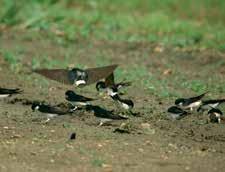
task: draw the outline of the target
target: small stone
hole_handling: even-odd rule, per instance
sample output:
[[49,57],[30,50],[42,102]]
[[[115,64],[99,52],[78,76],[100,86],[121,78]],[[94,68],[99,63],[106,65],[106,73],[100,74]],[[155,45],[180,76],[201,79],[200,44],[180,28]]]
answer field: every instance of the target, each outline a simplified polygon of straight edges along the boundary
[[145,145],[151,145],[152,144],[151,141],[147,140],[145,141]]
[[159,53],[163,52],[164,50],[165,49],[161,46],[157,46],[154,48],[154,52]]
[[125,142],[124,141],[124,145],[127,146],[129,145],[129,143]]
[[185,168],[186,171],[189,171],[190,169],[189,165],[188,167],[187,165]]
[[102,164],[102,168],[104,168],[104,171],[107,172],[112,172],[113,171],[112,166],[113,165],[106,164]]
[[98,144],[99,149],[100,148],[104,146],[102,144]]
[[167,69],[163,71],[163,75],[168,75],[172,74],[172,70],[171,69]]
[[30,152],[30,154],[35,156],[36,155],[38,154],[35,152]]
[[51,133],[54,133],[56,131],[54,130],[50,130]]
[[141,125],[143,129],[149,129],[150,128],[150,124],[148,123],[142,123]]
[[16,138],[14,139],[18,138],[21,138],[22,136],[18,134],[14,134],[16,135],[11,136],[11,138]]
[[138,151],[142,153],[144,152],[144,149],[143,148],[139,148]]

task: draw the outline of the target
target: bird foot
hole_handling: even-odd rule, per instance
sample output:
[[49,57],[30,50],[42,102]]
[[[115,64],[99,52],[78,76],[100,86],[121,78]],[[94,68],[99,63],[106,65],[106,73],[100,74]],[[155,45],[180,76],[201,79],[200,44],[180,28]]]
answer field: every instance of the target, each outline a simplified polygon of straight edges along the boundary
[[72,112],[76,111],[78,108],[76,105],[75,107],[70,110]]
[[105,123],[101,121],[98,125],[97,127],[100,127]]
[[47,124],[50,120],[50,118],[48,118],[44,121],[42,122],[45,124]]

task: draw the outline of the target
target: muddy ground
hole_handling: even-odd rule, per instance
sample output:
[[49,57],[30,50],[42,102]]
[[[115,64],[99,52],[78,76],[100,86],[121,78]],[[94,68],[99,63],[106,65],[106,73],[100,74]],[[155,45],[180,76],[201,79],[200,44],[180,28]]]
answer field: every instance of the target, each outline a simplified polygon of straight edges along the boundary
[[[52,119],[47,123],[43,123],[46,119],[44,114],[37,112],[32,112],[29,102],[36,100],[44,100],[51,104],[64,103],[64,91],[70,87],[53,81],[49,81],[31,72],[31,58],[41,58],[44,54],[51,60],[63,60],[68,51],[73,52],[67,62],[72,65],[82,64],[86,67],[93,67],[96,63],[96,56],[102,55],[107,59],[106,63],[119,63],[121,69],[129,71],[130,66],[135,69],[139,66],[145,66],[150,76],[156,76],[157,81],[167,79],[168,89],[184,96],[195,95],[193,91],[180,86],[179,76],[190,81],[194,79],[209,82],[224,81],[224,62],[225,58],[224,54],[209,50],[194,50],[161,47],[155,44],[141,43],[108,42],[91,40],[90,42],[80,40],[67,46],[61,46],[45,37],[32,39],[23,32],[4,32],[1,37],[0,45],[2,50],[12,52],[19,51],[19,56],[23,57],[21,61],[22,67],[18,71],[12,70],[10,65],[1,58],[0,87],[18,87],[24,90],[23,94],[0,100],[0,135],[1,139],[0,143],[1,155],[0,171],[172,171],[223,171],[225,158],[225,124],[211,124],[206,122],[208,116],[201,114],[194,114],[178,121],[167,120],[165,111],[175,101],[173,96],[162,97],[149,91],[145,85],[141,85],[139,81],[147,79],[148,75],[133,80],[133,85],[126,90],[126,97],[133,99],[135,103],[134,111],[140,114],[136,117],[132,117],[127,121],[115,121],[113,125],[98,127],[98,121],[92,113],[82,111]],[[117,109],[111,100],[98,95],[93,85],[76,91],[82,94],[92,97],[98,97],[94,104],[103,106],[109,109]],[[128,123],[130,127],[130,133],[114,133],[115,128],[119,127],[121,123]],[[221,98],[225,93],[216,90],[212,93],[208,97]],[[76,140],[69,140],[69,135],[75,131],[77,135]]]

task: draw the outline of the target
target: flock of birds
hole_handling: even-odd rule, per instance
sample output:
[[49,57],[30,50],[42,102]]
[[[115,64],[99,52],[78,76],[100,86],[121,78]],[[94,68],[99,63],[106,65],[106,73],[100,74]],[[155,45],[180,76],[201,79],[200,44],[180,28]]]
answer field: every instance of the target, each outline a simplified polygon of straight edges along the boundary
[[180,119],[185,117],[190,114],[195,110],[199,113],[204,113],[206,112],[208,116],[208,121],[214,123],[220,123],[222,120],[225,121],[225,119],[222,112],[218,107],[220,104],[225,103],[225,99],[218,99],[206,100],[202,100],[203,98],[207,93],[207,92],[195,97],[185,98],[180,98],[175,100],[175,105],[168,108],[167,112],[169,113],[169,117],[170,117],[173,119]]
[[[65,99],[69,102],[70,106],[65,111],[65,108],[62,108],[57,105],[52,106],[48,104],[38,101],[33,101],[31,108],[34,111],[39,111],[43,113],[47,114],[47,122],[52,118],[60,115],[64,115],[69,113],[73,113],[78,110],[82,109],[93,112],[95,116],[100,119],[100,126],[108,122],[113,120],[117,120],[128,119],[130,114],[135,115],[132,111],[134,104],[132,100],[122,98],[123,94],[119,89],[130,86],[132,82],[123,82],[115,83],[114,78],[114,71],[117,67],[117,65],[108,66],[102,67],[83,70],[84,69],[74,68],[70,70],[60,69],[44,69],[33,71],[44,76],[62,83],[72,85],[78,87],[88,85],[96,82],[96,90],[99,92],[103,92],[115,102],[117,106],[123,112],[117,114],[112,110],[107,110],[99,106],[93,105],[92,106],[91,102],[97,99],[87,97],[78,94],[71,90],[67,90],[65,93]],[[0,97],[8,97],[14,94],[19,94],[23,92],[22,90],[18,89],[14,89],[0,88]]]
[[[103,92],[115,102],[118,108],[122,110],[123,113],[115,114],[113,110],[107,110],[99,106],[93,105],[90,103],[96,99],[91,98],[80,95],[71,90],[67,90],[65,93],[65,98],[71,105],[69,109],[65,110],[60,109],[60,107],[56,105],[54,106],[49,105],[42,102],[34,101],[31,107],[33,111],[37,110],[43,113],[46,113],[48,118],[47,121],[51,118],[59,115],[63,115],[74,112],[80,109],[85,109],[85,110],[93,112],[95,116],[100,118],[100,126],[109,121],[113,120],[128,119],[130,114],[135,115],[132,111],[134,104],[132,100],[122,98],[123,94],[119,89],[130,86],[132,82],[123,82],[115,83],[114,78],[114,71],[119,65],[111,65],[109,66],[86,69],[86,70],[75,68],[70,70],[64,69],[43,69],[35,70],[34,72],[53,80],[60,82],[64,84],[72,85],[77,87],[84,86],[96,83],[96,90],[99,92]],[[219,123],[225,119],[221,110],[217,108],[220,104],[225,102],[225,99],[209,100],[202,100],[207,93],[207,92],[198,96],[189,98],[180,98],[175,101],[175,105],[171,106],[167,111],[170,118],[175,119],[179,119],[183,118],[192,113],[195,109],[199,112],[203,113],[206,111],[208,114],[208,121],[215,123]],[[14,89],[0,88],[0,98],[8,97],[14,94],[19,94],[23,91],[19,89]]]

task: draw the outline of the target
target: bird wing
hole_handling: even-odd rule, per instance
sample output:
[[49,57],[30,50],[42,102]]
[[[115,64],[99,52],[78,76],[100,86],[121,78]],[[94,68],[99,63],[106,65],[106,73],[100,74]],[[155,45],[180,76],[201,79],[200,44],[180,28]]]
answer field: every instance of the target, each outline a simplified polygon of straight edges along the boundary
[[89,106],[90,109],[94,111],[94,115],[97,117],[104,118],[113,119],[115,120],[128,119],[128,117],[120,115],[117,115],[112,112],[114,111],[110,111],[99,106]]
[[[34,72],[46,77],[46,78],[57,81],[61,83],[69,85],[73,85],[74,83],[74,81],[71,81],[69,78],[69,70],[65,69],[36,69],[38,70],[34,70]],[[111,74],[116,68],[119,65],[111,65],[109,66],[93,68],[91,68],[84,70],[87,72],[88,76],[87,84],[86,85],[92,84],[100,80],[101,79],[105,78]]]
[[185,111],[180,108],[176,107],[177,106],[174,106],[170,107],[167,111],[167,112],[172,113],[178,114],[179,113],[184,113]]
[[216,99],[214,100],[206,100],[202,102],[203,105],[212,104],[218,103],[222,103],[225,102],[225,99]]
[[67,109],[57,106],[58,105],[52,106],[48,105],[48,109],[49,113],[51,113],[61,115],[67,114],[71,112],[69,109]]
[[195,97],[189,98],[190,102],[193,102],[201,100],[205,95],[206,94],[209,92],[206,92],[200,95]]
[[103,67],[91,68],[84,70],[86,71],[88,75],[88,79],[87,84],[91,84],[96,82],[102,79],[106,78],[111,74],[112,74],[114,70],[119,66],[115,64],[116,65],[105,66]]
[[81,102],[89,101],[93,101],[94,99],[93,98],[89,98],[81,95],[75,95],[73,99],[76,101],[83,101]]
[[34,70],[34,72],[46,77],[46,78],[57,81],[64,84],[71,85],[73,84],[73,82],[69,80],[69,70],[65,69],[36,69],[38,70]]
[[10,89],[4,88],[0,88],[0,94],[18,94],[22,92],[22,90],[18,89],[20,88]]
[[207,112],[209,113],[207,114],[213,113],[217,113],[221,115],[223,114],[221,110],[214,108],[213,108]]
[[115,84],[114,79],[114,73],[113,72],[107,77],[106,77],[105,81],[106,87],[113,86]]

